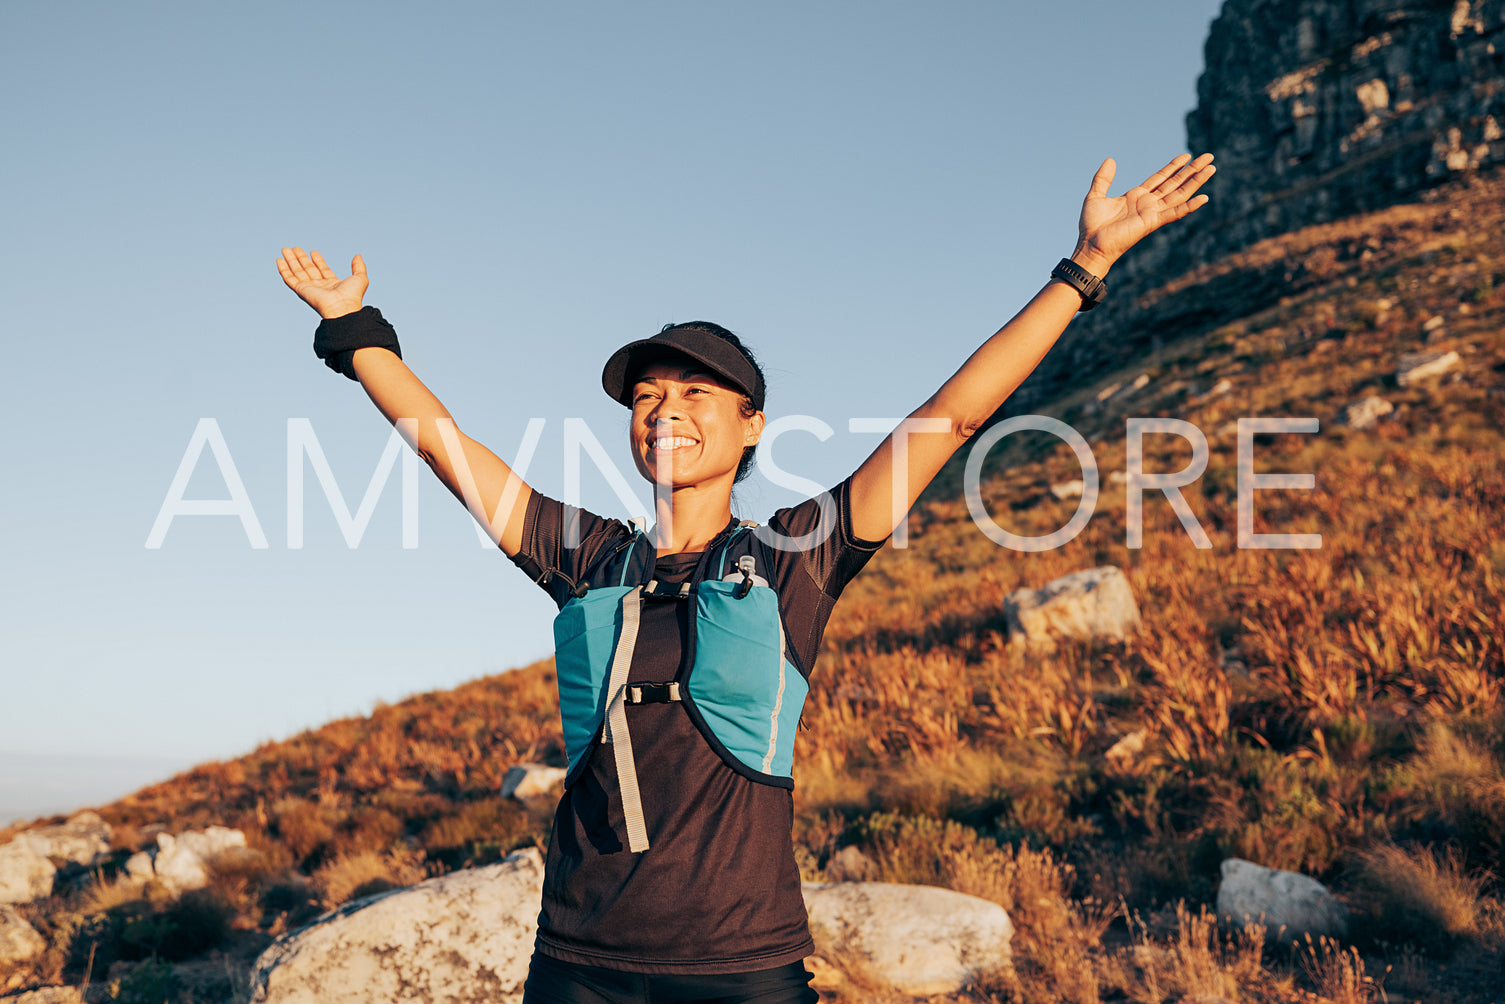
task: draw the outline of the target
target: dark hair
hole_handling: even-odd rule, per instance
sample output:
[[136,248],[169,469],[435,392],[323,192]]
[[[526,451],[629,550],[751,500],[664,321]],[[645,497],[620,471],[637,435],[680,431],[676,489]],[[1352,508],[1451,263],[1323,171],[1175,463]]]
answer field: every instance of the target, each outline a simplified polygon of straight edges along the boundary
[[[750,349],[733,332],[718,324],[706,321],[694,321],[677,324],[673,323],[666,324],[661,328],[660,333],[675,329],[691,328],[701,330],[720,338],[738,350],[756,372],[760,383],[766,383],[765,375]],[[750,475],[756,452],[756,446],[745,447],[739,462],[733,484],[742,482]],[[743,418],[750,418],[756,411],[751,397],[743,393],[741,410]]]

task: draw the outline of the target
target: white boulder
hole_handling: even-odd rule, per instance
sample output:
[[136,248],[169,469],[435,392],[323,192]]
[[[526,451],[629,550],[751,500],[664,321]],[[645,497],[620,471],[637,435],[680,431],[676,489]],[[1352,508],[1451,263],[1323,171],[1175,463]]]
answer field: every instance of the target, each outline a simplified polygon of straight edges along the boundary
[[246,840],[243,831],[219,827],[209,827],[202,831],[189,831],[175,835],[160,832],[157,837],[158,847],[150,862],[150,872],[141,860],[141,854],[134,855],[127,861],[127,872],[136,878],[154,877],[171,889],[178,892],[202,888],[209,883],[211,865],[215,860],[225,855],[246,850]]
[[0,904],[28,902],[51,894],[56,868],[46,856],[38,853],[30,843],[17,840],[13,840],[0,846]]
[[1080,498],[1085,490],[1085,482],[1081,479],[1076,479],[1050,486],[1051,493],[1059,500],[1066,500]]
[[1003,611],[1012,639],[1041,648],[1053,648],[1056,636],[1081,639],[1108,637],[1122,640],[1140,625],[1140,614],[1127,578],[1118,567],[1104,566],[1062,576],[1037,589],[1017,589],[1004,599]]
[[562,784],[567,773],[564,769],[535,763],[516,764],[508,770],[501,783],[500,793],[503,798],[511,797],[520,801],[526,801],[535,798],[552,795],[555,788]]
[[110,852],[111,828],[93,811],[85,811],[76,814],[62,824],[33,828],[20,833],[16,839],[29,845],[40,855],[53,859],[64,860],[88,867]]
[[43,952],[47,946],[45,940],[12,905],[0,906],[0,963],[12,963],[27,960]]
[[1419,383],[1431,377],[1438,376],[1460,365],[1462,360],[1457,352],[1451,350],[1446,352],[1418,353],[1405,354],[1400,357],[1395,378],[1399,386],[1406,387]]
[[368,1004],[372,1001],[426,1000],[457,1004],[515,1004],[520,1001],[533,946],[542,887],[543,863],[538,850],[529,848],[488,867],[464,870],[351,903],[276,941],[258,959],[253,980],[252,1004]]
[[909,995],[922,996],[954,993],[975,982],[980,975],[1009,964],[1013,925],[1002,907],[989,901],[936,887],[865,882],[807,883],[802,888],[818,952],[835,951],[862,959],[870,975]]
[[1217,898],[1217,914],[1236,923],[1259,922],[1265,926],[1268,936],[1289,939],[1307,934],[1340,938],[1347,937],[1348,911],[1324,885],[1312,878],[1298,873],[1267,868],[1242,859],[1232,858],[1222,862],[1220,885]]

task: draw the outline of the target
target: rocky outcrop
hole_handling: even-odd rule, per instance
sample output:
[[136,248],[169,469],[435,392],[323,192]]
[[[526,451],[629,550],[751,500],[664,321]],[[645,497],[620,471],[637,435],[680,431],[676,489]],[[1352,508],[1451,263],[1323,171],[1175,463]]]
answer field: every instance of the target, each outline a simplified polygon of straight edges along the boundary
[[365,1004],[377,1000],[431,1001],[452,1004],[503,1004],[519,1001],[532,949],[542,886],[543,862],[536,848],[513,854],[497,865],[462,871],[351,903],[278,940],[258,959],[253,985],[253,1004]]
[[1048,650],[1053,648],[1058,638],[1088,639],[1099,638],[1123,639],[1140,625],[1139,610],[1126,576],[1116,567],[1105,566],[1061,576],[1040,588],[1015,590],[1004,599],[1003,611],[1012,643]]
[[51,894],[56,868],[46,856],[38,853],[30,843],[18,839],[0,846],[0,904],[28,902]]
[[[1109,297],[1099,309],[1078,318],[1043,362],[1016,391],[998,417],[1027,413],[1160,347],[1161,339],[1213,327],[1308,286],[1308,262],[1280,257],[1247,262],[1231,274],[1203,274],[1192,289],[1175,286],[1189,273],[1271,237],[1428,196],[1435,186],[1492,171],[1505,163],[1505,0],[1226,0],[1206,39],[1198,105],[1187,117],[1187,150],[1214,152],[1219,171],[1205,189],[1211,201],[1192,216],[1150,237],[1117,264],[1109,278]],[[1356,241],[1337,247],[1338,257],[1378,254],[1378,241]],[[1114,193],[1139,180],[1118,178]]]
[[1320,882],[1302,874],[1267,868],[1242,859],[1231,858],[1222,862],[1216,912],[1236,923],[1255,922],[1263,924],[1270,938],[1281,936],[1287,940],[1309,934],[1313,936],[1346,937],[1348,924],[1347,910]]
[[1505,159],[1505,1],[1487,0],[1228,0],[1209,31],[1196,109],[1187,116],[1188,147],[1193,150],[1216,153],[1220,176],[1201,228],[1224,252],[1279,233],[1392,204],[1454,174]]
[[858,959],[870,976],[914,997],[954,993],[974,983],[980,975],[1008,965],[1013,926],[1006,912],[995,903],[949,890],[926,886],[862,882],[858,883],[804,884],[804,896],[818,952],[825,954],[837,953]]

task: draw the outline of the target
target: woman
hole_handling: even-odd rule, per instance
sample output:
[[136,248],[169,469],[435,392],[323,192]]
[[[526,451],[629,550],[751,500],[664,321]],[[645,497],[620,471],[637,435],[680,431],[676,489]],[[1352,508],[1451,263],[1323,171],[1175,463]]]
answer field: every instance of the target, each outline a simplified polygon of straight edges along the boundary
[[906,462],[898,466],[893,435],[832,492],[776,513],[766,528],[736,521],[729,502],[764,428],[763,372],[735,335],[706,321],[674,326],[617,350],[601,375],[607,393],[631,410],[630,446],[638,471],[655,485],[655,525],[649,533],[563,505],[532,490],[489,450],[459,432],[448,412],[401,361],[394,332],[373,308],[361,308],[368,277],[360,255],[340,280],[317,253],[285,248],[277,266],[285,283],[322,315],[315,351],[361,385],[507,555],[556,599],[556,657],[569,773],[550,839],[537,943],[525,992],[526,1004],[640,1001],[805,1002],[818,1000],[801,960],[812,950],[792,849],[792,744],[822,630],[843,587],[893,531],[928,482],[1036,366],[1077,311],[1095,306],[1112,263],[1146,234],[1206,204],[1197,191],[1213,174],[1212,157],[1181,155],[1121,197],[1107,197],[1116,164],[1104,161],[1083,203],[1076,249],[1034,298],[910,416]]

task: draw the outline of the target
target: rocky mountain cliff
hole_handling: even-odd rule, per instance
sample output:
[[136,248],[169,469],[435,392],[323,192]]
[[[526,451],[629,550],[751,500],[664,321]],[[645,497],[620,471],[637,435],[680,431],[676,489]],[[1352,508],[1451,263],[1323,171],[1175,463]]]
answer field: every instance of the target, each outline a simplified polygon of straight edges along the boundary
[[[1187,115],[1187,149],[1216,153],[1219,172],[1208,187],[1211,203],[1185,222],[1145,242],[1115,268],[1105,308],[1077,320],[1061,342],[1005,407],[1005,414],[1026,413],[1074,386],[1125,363],[1123,348],[1154,350],[1166,339],[1195,333],[1165,328],[1144,313],[1143,297],[1166,282],[1271,236],[1424,197],[1437,186],[1493,169],[1505,161],[1505,0],[1228,0],[1208,33],[1197,108]],[[1218,303],[1208,300],[1206,322],[1221,323]],[[1275,284],[1297,278],[1283,267],[1271,275]],[[1251,304],[1239,301],[1227,316],[1241,316]]]

